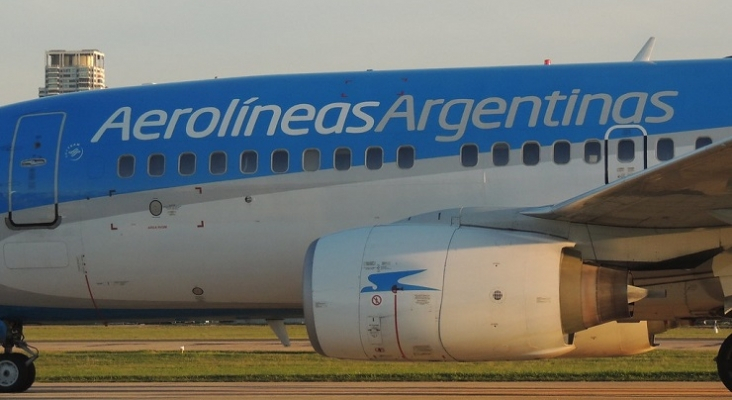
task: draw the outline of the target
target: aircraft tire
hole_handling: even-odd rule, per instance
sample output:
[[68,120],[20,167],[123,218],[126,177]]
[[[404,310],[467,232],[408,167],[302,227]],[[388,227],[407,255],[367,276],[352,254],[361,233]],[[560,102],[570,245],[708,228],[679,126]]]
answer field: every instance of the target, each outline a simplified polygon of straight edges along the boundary
[[[27,364],[28,372],[25,380],[23,384],[19,387],[18,392],[24,392],[32,386],[35,380],[36,374],[36,369],[34,363]],[[27,360],[27,358],[24,354],[25,359]],[[22,363],[25,365],[25,362]]]
[[35,367],[33,363],[26,365],[28,358],[26,355],[18,353],[0,354],[0,393],[15,393],[27,390],[33,383],[35,379]]
[[728,390],[732,391],[732,333],[724,341],[720,347],[716,360],[718,376],[722,382],[727,388]]

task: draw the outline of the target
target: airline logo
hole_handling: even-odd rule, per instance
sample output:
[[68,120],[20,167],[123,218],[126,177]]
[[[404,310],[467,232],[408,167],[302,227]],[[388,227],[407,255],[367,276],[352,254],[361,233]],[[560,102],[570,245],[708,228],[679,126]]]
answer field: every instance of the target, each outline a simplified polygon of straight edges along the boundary
[[398,282],[403,278],[418,274],[425,271],[424,269],[420,270],[415,270],[379,273],[375,273],[368,276],[368,280],[374,285],[361,288],[361,293],[378,292],[389,292],[423,290],[436,290],[438,289],[415,285],[405,284]]
[[213,107],[135,110],[129,106],[120,107],[110,115],[91,138],[92,144],[103,140],[164,140],[183,135],[193,139],[287,135],[286,136],[379,133],[389,128],[412,132],[431,131],[438,142],[453,142],[461,139],[468,128],[482,130],[545,127],[618,124],[655,124],[667,122],[674,117],[673,99],[679,95],[678,91],[667,90],[653,93],[641,92],[629,92],[615,97],[606,93],[582,93],[579,88],[567,93],[558,90],[543,96],[529,95],[510,98],[490,97],[479,99],[458,98],[449,100],[444,98],[419,100],[411,95],[401,95],[387,107],[379,101],[365,101],[356,103],[336,102],[318,106],[302,103],[286,107],[265,103],[256,96],[246,100],[232,99],[226,108]]

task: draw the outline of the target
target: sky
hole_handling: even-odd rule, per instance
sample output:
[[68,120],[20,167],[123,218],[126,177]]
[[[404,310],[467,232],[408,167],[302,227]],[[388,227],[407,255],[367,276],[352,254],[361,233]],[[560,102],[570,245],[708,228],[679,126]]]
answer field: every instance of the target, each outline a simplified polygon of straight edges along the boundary
[[106,81],[109,88],[143,84],[251,75],[341,71],[540,64],[548,58],[554,63],[611,62],[631,60],[651,35],[656,37],[654,60],[716,58],[732,55],[731,34],[732,0],[463,0],[161,0],[89,1],[1,0],[0,9],[0,105],[36,98],[44,79],[45,51],[53,49],[97,49],[105,53]]

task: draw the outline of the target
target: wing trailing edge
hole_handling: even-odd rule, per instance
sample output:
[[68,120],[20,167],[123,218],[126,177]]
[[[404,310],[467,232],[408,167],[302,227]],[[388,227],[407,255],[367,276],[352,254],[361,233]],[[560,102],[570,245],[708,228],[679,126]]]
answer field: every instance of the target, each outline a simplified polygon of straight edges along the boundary
[[574,223],[633,228],[700,228],[724,226],[732,223],[732,138],[697,150],[688,154],[603,186],[558,204],[526,210],[524,215],[540,218]]

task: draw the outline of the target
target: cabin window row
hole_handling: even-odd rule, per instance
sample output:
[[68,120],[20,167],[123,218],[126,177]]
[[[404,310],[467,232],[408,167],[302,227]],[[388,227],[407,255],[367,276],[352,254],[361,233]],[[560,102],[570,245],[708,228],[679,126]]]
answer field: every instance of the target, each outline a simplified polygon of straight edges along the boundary
[[[208,173],[214,175],[221,175],[227,173],[228,163],[227,153],[222,151],[211,152],[208,158]],[[275,173],[286,173],[290,168],[290,152],[284,149],[279,149],[271,152],[270,165],[271,171]],[[178,174],[182,176],[191,176],[197,172],[197,157],[195,153],[188,152],[178,155]],[[252,174],[257,172],[259,160],[258,152],[252,151],[245,151],[240,154],[239,161],[239,171],[244,174]],[[343,171],[348,170],[353,166],[352,150],[344,147],[335,150],[333,154],[333,166],[335,170]],[[156,177],[163,176],[166,172],[166,162],[164,154],[157,153],[148,156],[146,169],[149,176]],[[396,156],[396,164],[401,169],[409,169],[414,166],[416,155],[414,147],[410,146],[402,146],[397,149]],[[321,169],[321,151],[317,149],[306,149],[302,154],[302,170],[307,171],[316,171]],[[365,157],[365,165],[368,170],[380,170],[384,163],[384,150],[380,147],[371,147],[366,150]],[[119,157],[117,167],[118,175],[123,178],[128,178],[133,176],[135,172],[135,156],[127,154]]]
[[[530,166],[539,165],[541,153],[541,145],[536,142],[525,142],[521,148],[521,162],[525,165]],[[552,161],[556,164],[560,165],[569,164],[571,157],[571,144],[567,141],[557,141],[551,146]],[[589,164],[596,164],[602,160],[602,143],[598,140],[591,140],[584,143],[582,159]],[[617,142],[617,159],[622,162],[632,162],[636,155],[635,141],[630,139],[622,139]],[[493,166],[504,166],[509,164],[510,148],[508,143],[500,142],[493,145],[491,152]],[[662,138],[656,142],[656,156],[659,161],[666,161],[675,157],[675,145],[672,138]],[[461,147],[460,157],[462,166],[467,167],[477,166],[479,150],[477,144],[466,144]],[[696,139],[695,148],[699,149],[712,143],[711,137],[701,137]]]
[[[521,161],[524,165],[531,166],[539,164],[541,155],[541,145],[536,142],[525,142],[521,149]],[[220,151],[211,152],[208,159],[208,172],[213,175],[226,174],[228,165],[227,153]],[[286,173],[290,168],[290,153],[284,149],[272,151],[270,167],[273,173]],[[582,159],[589,164],[596,164],[602,160],[602,143],[597,140],[591,140],[584,143]],[[178,157],[178,173],[183,176],[189,176],[197,173],[197,155],[191,152],[185,152]],[[562,165],[569,163],[571,156],[571,144],[567,141],[556,141],[552,147],[552,159],[555,164]],[[321,153],[320,149],[310,148],[302,152],[302,170],[307,171],[316,171],[321,169]],[[342,147],[335,150],[333,154],[333,168],[342,171],[349,170],[353,165],[351,148]],[[239,158],[239,171],[244,174],[252,174],[258,171],[258,153],[254,151],[243,151]],[[368,170],[380,170],[384,163],[384,150],[380,147],[370,147],[366,150],[364,163]],[[402,146],[397,149],[396,160],[399,169],[411,169],[414,165],[416,152],[413,146]],[[460,158],[463,167],[476,167],[479,159],[479,149],[477,144],[466,144],[461,147]],[[491,153],[493,166],[504,166],[509,164],[510,148],[507,143],[500,142],[493,145]],[[635,141],[628,139],[622,139],[617,142],[617,159],[622,162],[634,161],[635,156]],[[671,138],[662,138],[656,142],[656,156],[659,161],[671,160],[675,154],[675,145]],[[147,161],[147,174],[154,177],[163,176],[165,172],[165,154],[151,154]],[[135,157],[131,155],[122,155],[118,161],[118,176],[125,178],[133,176],[135,171]],[[697,149],[713,143],[710,137],[699,137],[694,144]]]

